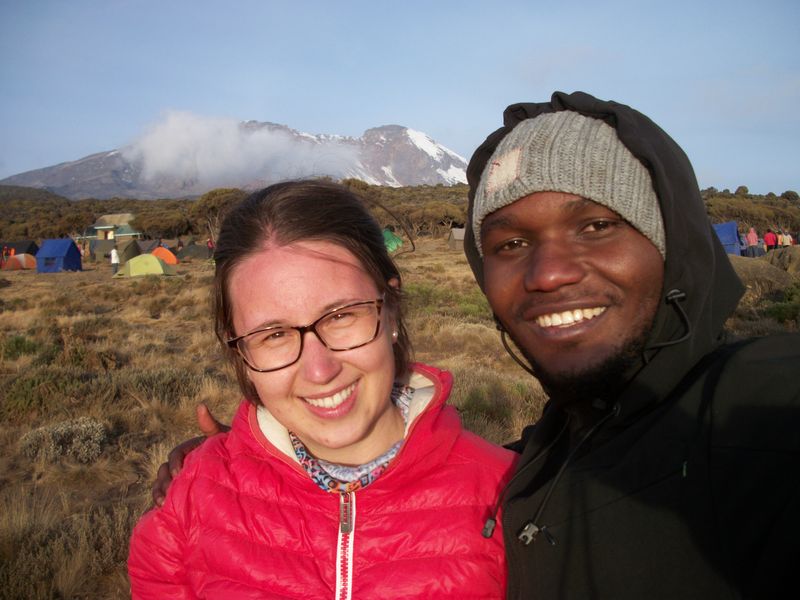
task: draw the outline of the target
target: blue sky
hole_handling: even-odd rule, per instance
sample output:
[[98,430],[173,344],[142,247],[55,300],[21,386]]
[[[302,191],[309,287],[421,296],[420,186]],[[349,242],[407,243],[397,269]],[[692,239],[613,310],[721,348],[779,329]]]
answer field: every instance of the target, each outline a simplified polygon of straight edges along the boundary
[[535,0],[494,3],[466,1],[397,1],[139,0],[0,0],[0,178],[130,144],[175,110],[202,117],[278,122],[305,132],[360,136],[366,128],[397,123],[423,132],[465,157],[501,122],[502,109],[511,102],[547,100],[553,90],[580,90],[628,104],[650,116],[677,140],[693,162],[701,187],[731,188],[746,184],[755,194],[800,189],[800,3],[795,0],[723,1],[573,0],[561,3]]

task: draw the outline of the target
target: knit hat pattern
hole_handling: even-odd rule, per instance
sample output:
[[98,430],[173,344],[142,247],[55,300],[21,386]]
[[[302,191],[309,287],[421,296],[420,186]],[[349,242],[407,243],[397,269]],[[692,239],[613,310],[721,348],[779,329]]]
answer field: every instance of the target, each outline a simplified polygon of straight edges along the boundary
[[666,253],[663,219],[649,172],[618,138],[614,129],[603,121],[584,116],[576,112],[564,110],[545,114],[520,122],[497,146],[482,175],[475,196],[473,210],[473,230],[477,249],[483,257],[480,232],[482,222],[487,215],[524,197],[537,192],[549,191],[573,194],[586,198],[613,210],[651,241],[664,258]]

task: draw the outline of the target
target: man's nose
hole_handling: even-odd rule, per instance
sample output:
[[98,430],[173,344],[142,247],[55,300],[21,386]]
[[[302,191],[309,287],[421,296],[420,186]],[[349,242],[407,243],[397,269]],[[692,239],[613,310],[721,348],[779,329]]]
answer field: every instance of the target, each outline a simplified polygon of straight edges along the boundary
[[527,259],[524,283],[527,291],[553,292],[563,286],[578,283],[585,275],[586,269],[579,251],[560,240],[548,240],[537,244],[530,252]]
[[300,359],[302,376],[307,380],[315,383],[327,383],[336,377],[341,370],[341,362],[338,357],[339,353],[331,350],[325,346],[314,331],[306,331],[304,334],[303,347]]

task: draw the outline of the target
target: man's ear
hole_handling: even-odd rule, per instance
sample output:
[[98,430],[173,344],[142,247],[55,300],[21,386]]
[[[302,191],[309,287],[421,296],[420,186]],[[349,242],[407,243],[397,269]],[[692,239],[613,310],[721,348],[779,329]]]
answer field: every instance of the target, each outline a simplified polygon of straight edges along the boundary
[[399,288],[400,286],[400,282],[398,278],[396,277],[391,277],[387,282],[388,285],[395,288]]

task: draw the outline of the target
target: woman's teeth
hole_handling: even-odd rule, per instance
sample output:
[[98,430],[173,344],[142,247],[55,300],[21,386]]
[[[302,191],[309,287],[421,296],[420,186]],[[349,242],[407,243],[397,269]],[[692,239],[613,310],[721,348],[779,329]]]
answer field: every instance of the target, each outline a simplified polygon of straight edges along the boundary
[[558,313],[554,313],[537,317],[536,322],[541,327],[565,327],[574,325],[585,320],[591,319],[603,313],[607,307],[595,307],[593,308],[576,309]]
[[355,383],[346,388],[330,396],[322,398],[303,398],[303,400],[315,407],[322,408],[335,408],[345,401],[355,389]]

